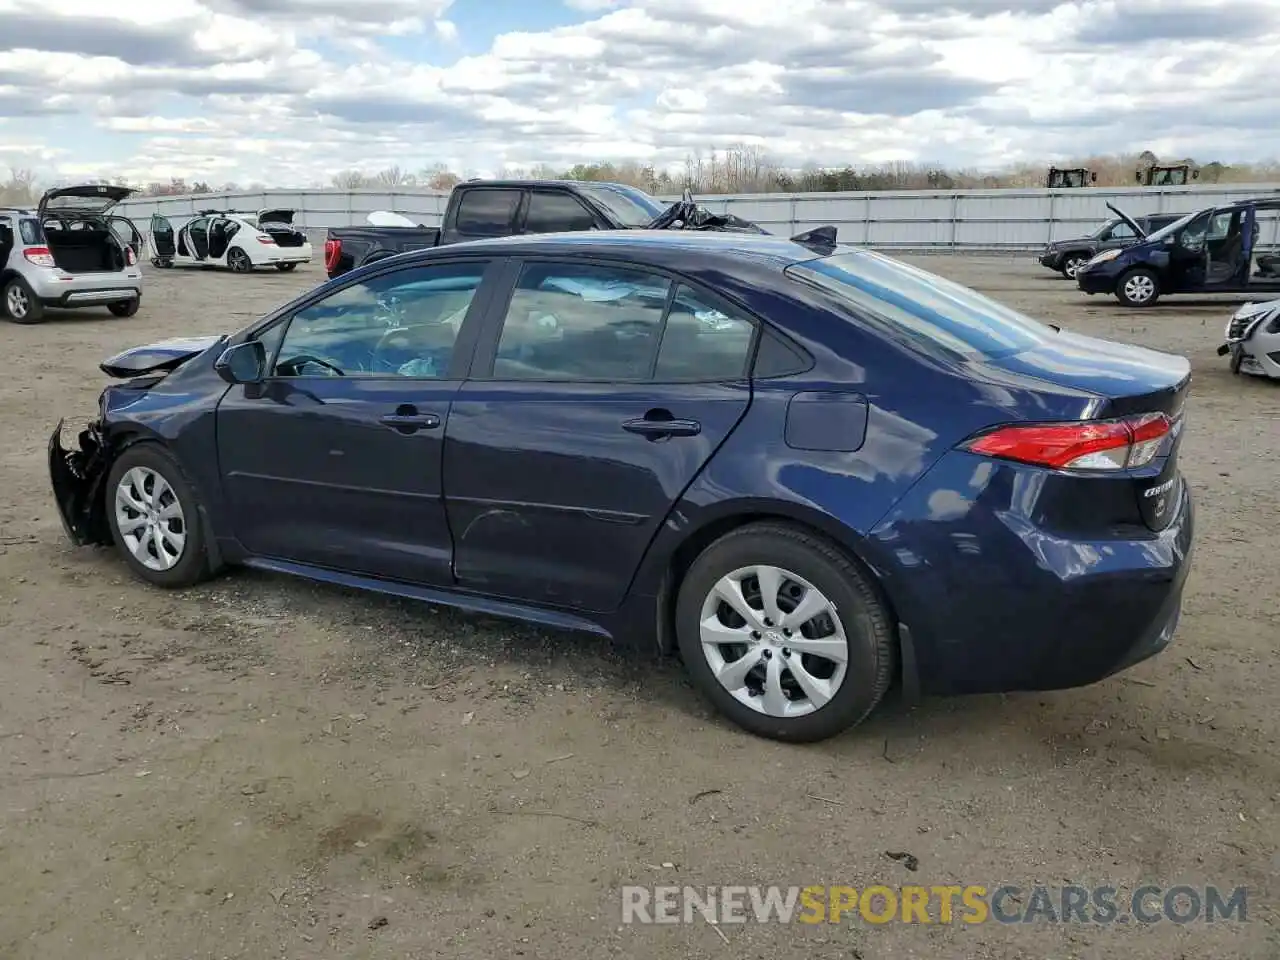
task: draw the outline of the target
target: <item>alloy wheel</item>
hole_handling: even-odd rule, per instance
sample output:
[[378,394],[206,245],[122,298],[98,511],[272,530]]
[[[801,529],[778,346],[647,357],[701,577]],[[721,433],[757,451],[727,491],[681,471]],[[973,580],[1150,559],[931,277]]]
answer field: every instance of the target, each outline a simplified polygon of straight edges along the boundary
[[1066,277],[1070,279],[1075,279],[1079,269],[1085,261],[1080,258],[1070,258],[1064,264],[1063,271]]
[[151,570],[161,572],[169,570],[182,559],[187,537],[187,530],[182,506],[170,484],[157,472],[149,467],[137,466],[129,470],[121,477],[115,492],[115,513],[116,525],[126,548],[139,563]]
[[229,258],[229,264],[234,272],[247,272],[252,266],[247,254],[237,248],[230,253]]
[[6,296],[6,308],[11,318],[18,319],[26,318],[30,308],[29,298],[25,290],[16,283],[9,287]]
[[849,657],[849,642],[834,604],[812,584],[786,569],[769,565],[756,565],[735,570],[718,580],[701,605],[699,628],[702,652],[717,682],[740,703],[767,716],[788,719],[810,714],[829,703],[845,680]]

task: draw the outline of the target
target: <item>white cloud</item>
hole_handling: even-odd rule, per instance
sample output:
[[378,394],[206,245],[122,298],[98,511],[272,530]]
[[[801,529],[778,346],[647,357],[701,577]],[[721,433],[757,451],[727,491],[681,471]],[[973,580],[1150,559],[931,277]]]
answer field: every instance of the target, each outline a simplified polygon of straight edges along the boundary
[[[1148,148],[1205,159],[1254,159],[1280,155],[1280,94],[1273,65],[1280,52],[1280,3],[1257,0],[761,0],[563,0],[580,22],[542,30],[529,26],[536,3],[521,24],[478,46],[470,33],[485,0],[176,0],[108,6],[94,0],[0,0],[0,114],[29,128],[47,116],[62,130],[0,149],[0,162],[27,156],[46,176],[111,175],[270,182],[286,186],[325,182],[337,169],[449,165],[482,174],[509,164],[570,164],[608,158],[677,165],[691,152],[750,142],[788,165],[922,161],[981,166]],[[422,54],[409,58],[403,40],[383,45],[392,36],[420,38]]]

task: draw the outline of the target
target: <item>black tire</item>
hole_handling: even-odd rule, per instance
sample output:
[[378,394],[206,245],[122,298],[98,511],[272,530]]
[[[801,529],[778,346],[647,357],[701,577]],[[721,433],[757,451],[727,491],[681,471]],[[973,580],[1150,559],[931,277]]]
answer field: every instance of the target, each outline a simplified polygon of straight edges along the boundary
[[284,272],[289,272],[293,270],[297,267],[297,263],[282,263],[276,265],[277,270]]
[[[0,308],[9,319],[18,324],[33,324],[41,322],[44,318],[44,306],[24,279],[15,276],[5,284],[0,302]],[[22,305],[21,312],[15,312],[15,306],[19,301]]]
[[243,273],[251,273],[253,270],[253,264],[247,253],[242,249],[238,247],[234,247],[228,252],[227,259],[229,268],[234,272]]
[[[1161,293],[1159,276],[1152,270],[1145,267],[1135,267],[1125,272],[1116,282],[1115,296],[1123,306],[1134,308],[1145,308],[1154,305],[1159,299]],[[1142,282],[1149,281],[1150,294],[1144,297],[1136,297],[1130,287],[1135,284],[1142,289],[1147,289],[1147,285]]]
[[1090,259],[1087,255],[1074,253],[1064,256],[1060,271],[1065,278],[1069,280],[1075,280],[1077,269]]
[[[104,492],[108,522],[116,547],[133,574],[147,583],[166,588],[186,588],[207,579],[210,573],[207,545],[197,497],[183,470],[173,455],[158,443],[142,442],[126,448],[111,467]],[[126,475],[137,467],[160,476],[173,493],[181,508],[185,541],[176,562],[166,569],[158,570],[146,566],[130,550],[120,529],[116,506],[116,493]],[[165,496],[162,505],[169,503]]]
[[[718,710],[739,726],[759,736],[787,742],[813,742],[829,738],[863,721],[880,702],[892,681],[895,659],[893,623],[871,580],[856,562],[822,539],[798,528],[776,523],[760,523],[736,529],[707,547],[691,566],[680,587],[676,604],[676,632],[679,651],[693,682]],[[719,683],[703,652],[699,628],[703,604],[718,580],[737,569],[755,564],[778,566],[807,581],[835,605],[848,643],[848,662],[844,680],[827,704],[796,718],[775,718],[743,704]]]
[[140,307],[140,297],[135,297],[125,301],[115,302],[108,304],[108,309],[114,316],[124,318],[136,315]]

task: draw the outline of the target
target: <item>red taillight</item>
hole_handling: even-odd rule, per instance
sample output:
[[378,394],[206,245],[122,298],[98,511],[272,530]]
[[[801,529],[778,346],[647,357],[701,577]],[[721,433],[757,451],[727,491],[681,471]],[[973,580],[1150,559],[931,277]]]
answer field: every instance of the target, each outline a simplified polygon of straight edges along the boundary
[[55,267],[56,263],[49,248],[45,247],[30,247],[25,250],[24,255],[25,259],[34,265],[44,267]]
[[1173,426],[1164,414],[1154,413],[1114,420],[1007,426],[998,428],[964,444],[965,449],[975,453],[1056,469],[1119,470],[1144,466],[1155,457],[1162,442]]
[[324,261],[326,271],[331,271],[336,268],[341,255],[342,243],[340,239],[326,239],[324,249]]
[[275,240],[270,235],[260,234],[256,238],[259,243],[265,245],[275,245]]

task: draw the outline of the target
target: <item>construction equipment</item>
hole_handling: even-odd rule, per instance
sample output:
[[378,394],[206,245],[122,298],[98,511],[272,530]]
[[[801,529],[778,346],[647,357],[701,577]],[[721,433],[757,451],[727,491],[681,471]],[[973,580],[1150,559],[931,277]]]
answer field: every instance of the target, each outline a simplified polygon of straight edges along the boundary
[[1045,185],[1049,188],[1073,188],[1084,187],[1091,183],[1095,183],[1097,179],[1097,174],[1085,168],[1062,168],[1050,167],[1046,179]]
[[1152,164],[1143,169],[1136,172],[1135,177],[1137,184],[1145,186],[1178,186],[1187,185],[1191,180],[1199,179],[1199,170],[1189,164],[1161,165]]

